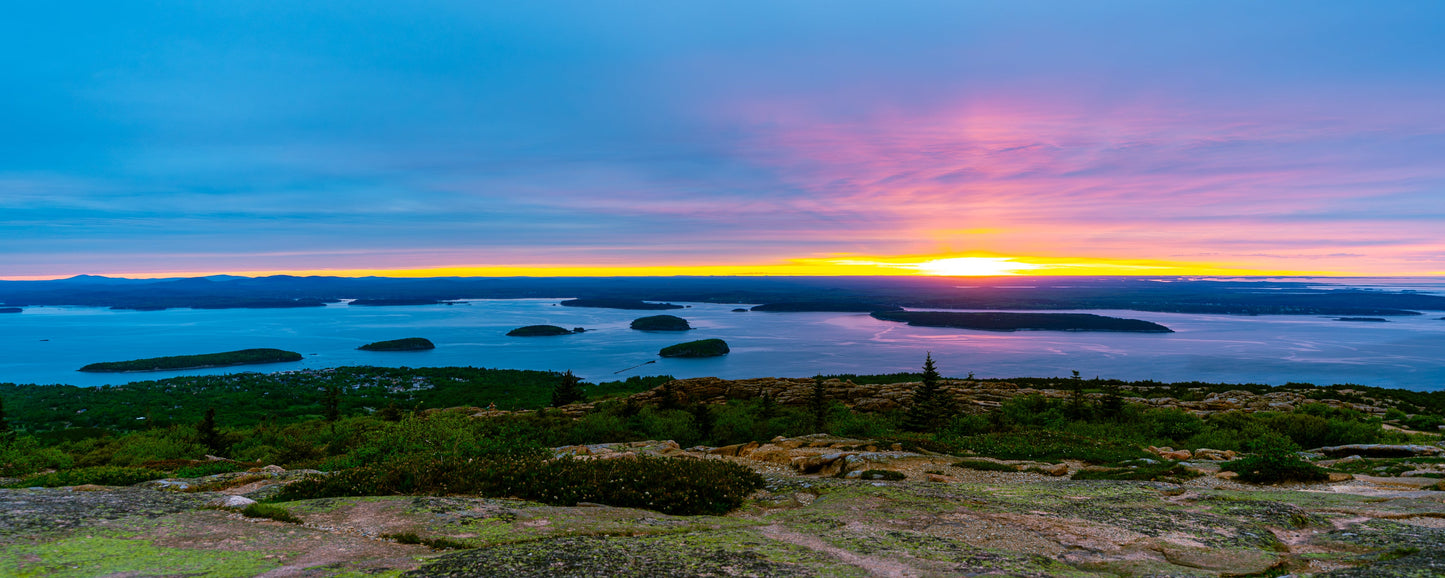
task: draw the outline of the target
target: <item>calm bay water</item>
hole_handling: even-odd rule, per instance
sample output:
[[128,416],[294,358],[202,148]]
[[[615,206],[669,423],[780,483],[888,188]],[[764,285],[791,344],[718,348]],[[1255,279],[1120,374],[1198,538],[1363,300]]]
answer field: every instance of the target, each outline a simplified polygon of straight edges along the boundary
[[[687,318],[696,329],[683,333],[654,333],[629,330],[630,320],[653,312],[559,307],[556,299],[475,300],[453,305],[390,307],[353,307],[342,304],[306,309],[117,311],[94,308],[42,307],[0,316],[0,382],[69,384],[91,386],[184,375],[363,365],[400,366],[465,366],[572,371],[592,381],[639,375],[710,376],[729,378],[812,375],[819,373],[882,373],[917,370],[926,352],[932,352],[944,375],[992,377],[1063,376],[1076,369],[1086,376],[1172,381],[1353,383],[1424,390],[1445,390],[1445,313],[1438,312],[1381,323],[1340,322],[1328,317],[1195,315],[1125,311],[1087,311],[1098,314],[1149,320],[1176,330],[1171,334],[1060,332],[990,332],[912,327],[852,313],[789,313],[731,312],[737,305],[693,304],[687,309],[664,312]],[[272,346],[305,354],[301,362],[177,372],[86,374],[75,370],[91,362],[214,352]],[[715,337],[727,340],[733,353],[712,359],[662,359],[655,355],[660,348],[683,341]],[[431,352],[358,352],[355,347],[373,341],[414,336],[430,338],[439,347]],[[587,328],[587,333],[543,338],[506,337],[507,330],[532,323]]]

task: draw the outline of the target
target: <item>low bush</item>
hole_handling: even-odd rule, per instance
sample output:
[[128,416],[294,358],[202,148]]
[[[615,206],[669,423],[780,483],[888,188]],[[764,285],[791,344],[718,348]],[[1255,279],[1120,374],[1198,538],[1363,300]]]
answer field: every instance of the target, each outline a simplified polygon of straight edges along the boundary
[[190,486],[183,491],[190,493],[219,491],[244,485],[258,481],[270,479],[273,477],[266,474],[246,474],[246,475],[211,481]]
[[1179,483],[1202,476],[1197,472],[1176,464],[1160,463],[1143,465],[1134,467],[1087,470],[1079,470],[1070,477],[1074,480],[1115,480],[1158,481],[1174,483]]
[[282,522],[299,524],[303,521],[286,509],[272,504],[258,503],[252,503],[239,511],[244,516],[252,518],[260,518],[269,519]]
[[108,486],[126,486],[167,477],[167,472],[145,468],[108,466],[98,466],[66,470],[29,477],[11,485],[11,487],[58,487],[90,484]]
[[1289,439],[1279,434],[1267,434],[1251,444],[1252,455],[1222,464],[1221,469],[1238,473],[1241,481],[1252,483],[1268,484],[1292,481],[1304,482],[1328,480],[1328,473],[1323,469],[1299,457],[1296,453],[1300,448]]
[[327,497],[380,495],[440,495],[475,494],[490,497],[516,497],[553,505],[572,506],[580,502],[594,502],[613,506],[643,508],[676,515],[722,514],[739,507],[750,493],[763,486],[762,478],[750,469],[727,461],[645,457],[605,460],[554,459],[498,456],[468,461],[417,457],[379,466],[354,467],[327,477],[298,481],[287,486],[274,500],[279,501]]
[[211,461],[203,462],[175,469],[175,476],[181,478],[196,478],[210,475],[243,471],[260,465],[223,461]]
[[1046,461],[1065,459],[1076,459],[1091,463],[1111,463],[1150,456],[1137,446],[1118,440],[1094,438],[1066,432],[1047,430],[1030,430],[1010,433],[995,433],[939,440],[952,448],[953,452],[968,450],[980,455],[1001,459]]
[[966,469],[984,471],[1013,472],[1019,471],[1018,467],[1014,465],[985,460],[965,459],[952,464],[951,466]]
[[404,533],[393,533],[381,534],[380,537],[384,539],[389,539],[401,544],[414,544],[425,545],[434,549],[442,550],[461,549],[467,549],[473,547],[463,542],[444,537],[436,537],[430,538],[422,537],[413,532],[408,532]]

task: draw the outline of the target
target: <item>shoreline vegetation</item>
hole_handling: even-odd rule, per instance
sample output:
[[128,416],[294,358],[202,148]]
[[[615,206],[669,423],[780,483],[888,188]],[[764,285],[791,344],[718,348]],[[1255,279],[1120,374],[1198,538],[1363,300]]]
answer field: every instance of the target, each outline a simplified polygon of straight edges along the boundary
[[300,361],[304,358],[298,353],[276,349],[258,348],[219,353],[149,358],[126,361],[93,363],[82,367],[77,371],[100,373],[118,373],[181,370]]
[[372,351],[418,351],[435,349],[435,344],[426,338],[414,337],[401,339],[382,341],[366,344],[358,347],[357,350]]
[[1088,331],[1156,333],[1174,333],[1168,327],[1148,321],[1087,314],[1065,313],[959,312],[913,311],[875,311],[869,315],[880,320],[906,323],[911,326],[938,327],[991,331]]

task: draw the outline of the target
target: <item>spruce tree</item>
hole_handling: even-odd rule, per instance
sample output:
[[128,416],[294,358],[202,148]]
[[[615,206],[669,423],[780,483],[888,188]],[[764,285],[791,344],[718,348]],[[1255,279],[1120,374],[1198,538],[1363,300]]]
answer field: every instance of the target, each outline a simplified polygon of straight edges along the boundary
[[323,397],[322,403],[324,419],[328,422],[334,422],[338,420],[340,416],[340,388],[333,384],[326,386]]
[[957,410],[952,396],[941,389],[940,377],[929,352],[924,363],[921,384],[913,391],[913,396],[902,425],[905,430],[917,432],[932,431],[942,426]]
[[813,420],[813,433],[825,433],[826,419],[826,410],[827,410],[824,381],[821,375],[813,377],[813,382],[810,400],[809,407]]
[[561,380],[555,388],[552,394],[551,403],[551,407],[558,407],[569,404],[586,400],[586,395],[581,386],[581,380],[569,370],[563,374]]
[[196,426],[197,432],[197,442],[207,448],[212,452],[218,454],[224,449],[222,438],[216,427],[215,420],[215,412],[214,408],[208,408],[203,418]]
[[0,398],[0,443],[8,442],[15,437],[15,433],[9,423],[4,410],[3,398]]

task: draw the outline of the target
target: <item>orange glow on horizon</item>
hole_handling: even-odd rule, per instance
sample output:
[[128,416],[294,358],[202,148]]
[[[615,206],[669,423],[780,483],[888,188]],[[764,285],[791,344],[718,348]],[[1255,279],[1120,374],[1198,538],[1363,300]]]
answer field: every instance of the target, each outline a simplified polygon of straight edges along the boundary
[[[1214,263],[1180,262],[1148,260],[1121,260],[948,254],[875,257],[852,255],[800,258],[771,263],[708,265],[593,265],[571,264],[505,265],[465,265],[403,269],[296,269],[213,271],[107,272],[94,274],[139,279],[232,275],[254,277],[278,275],[356,277],[371,276],[409,278],[436,277],[598,277],[733,276],[1132,276],[1151,275],[1175,276],[1324,277],[1399,276],[1374,272],[1258,269]],[[9,276],[6,280],[41,280],[63,278],[56,276]]]

